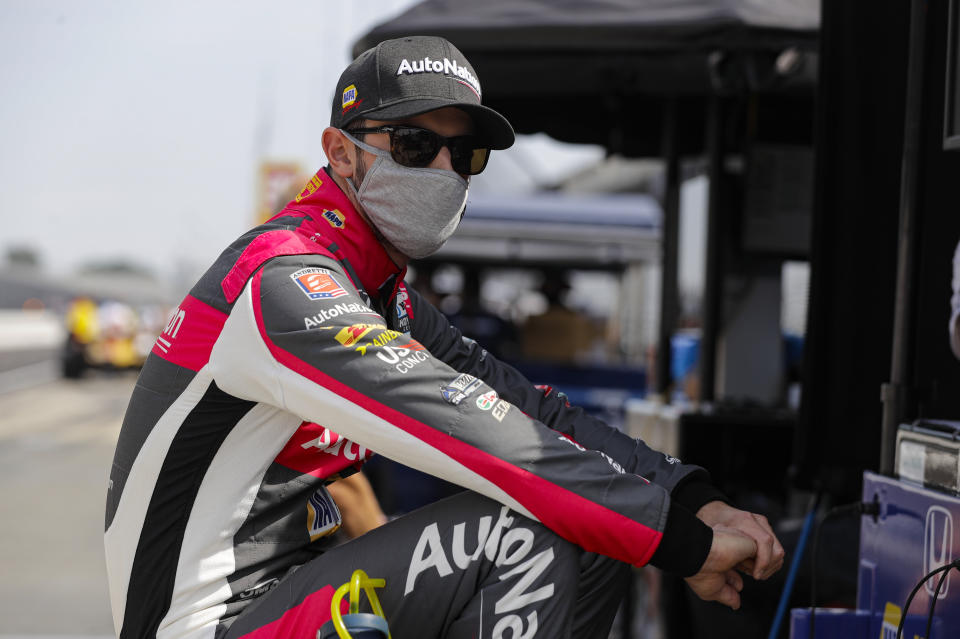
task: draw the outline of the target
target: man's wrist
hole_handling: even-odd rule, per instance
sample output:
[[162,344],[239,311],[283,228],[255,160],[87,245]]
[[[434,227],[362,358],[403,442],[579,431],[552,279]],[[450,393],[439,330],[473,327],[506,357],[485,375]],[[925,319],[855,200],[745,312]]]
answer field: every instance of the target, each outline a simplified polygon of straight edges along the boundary
[[685,577],[693,575],[700,571],[709,554],[713,540],[713,530],[683,506],[676,502],[672,502],[659,546],[651,558],[649,563],[665,571]]

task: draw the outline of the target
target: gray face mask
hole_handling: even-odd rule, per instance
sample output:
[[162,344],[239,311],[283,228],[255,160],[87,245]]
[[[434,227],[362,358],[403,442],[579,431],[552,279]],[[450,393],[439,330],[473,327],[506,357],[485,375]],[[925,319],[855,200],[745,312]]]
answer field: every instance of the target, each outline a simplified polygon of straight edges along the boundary
[[455,172],[440,169],[404,167],[395,162],[388,151],[360,142],[344,130],[344,135],[360,148],[376,155],[376,159],[365,175],[358,190],[351,179],[346,180],[370,221],[386,239],[405,255],[414,259],[426,257],[437,251],[456,230],[465,209],[468,187],[468,182]]

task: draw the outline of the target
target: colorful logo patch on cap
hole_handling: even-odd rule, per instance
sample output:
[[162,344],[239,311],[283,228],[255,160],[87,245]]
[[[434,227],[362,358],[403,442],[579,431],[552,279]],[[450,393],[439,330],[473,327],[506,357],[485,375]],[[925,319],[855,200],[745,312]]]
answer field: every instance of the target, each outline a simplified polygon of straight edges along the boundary
[[299,202],[303,199],[314,193],[322,184],[322,180],[317,176],[315,174],[296,197],[294,201]]
[[342,113],[345,113],[349,110],[359,105],[362,101],[362,99],[357,99],[357,90],[355,85],[351,84],[344,89],[342,96]]
[[324,210],[322,214],[323,218],[333,227],[337,229],[343,229],[345,226],[345,216],[339,210],[336,209],[332,210]]
[[312,300],[332,299],[347,295],[347,291],[337,284],[328,270],[320,268],[306,268],[297,271],[290,276],[298,285],[307,297]]

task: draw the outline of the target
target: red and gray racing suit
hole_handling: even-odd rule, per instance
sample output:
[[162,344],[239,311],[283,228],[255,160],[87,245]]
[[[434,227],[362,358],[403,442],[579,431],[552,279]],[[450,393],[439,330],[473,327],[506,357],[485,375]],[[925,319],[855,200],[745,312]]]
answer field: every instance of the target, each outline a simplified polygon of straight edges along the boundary
[[[610,621],[628,564],[652,564],[683,575],[696,573],[709,551],[713,533],[691,513],[717,495],[702,469],[679,463],[589,416],[554,393],[545,393],[450,326],[442,314],[403,284],[403,275],[329,175],[321,169],[287,208],[228,247],[178,306],[142,370],[124,420],[110,476],[106,513],[105,548],[115,626],[119,637],[311,637],[328,618],[331,594],[357,567],[388,581],[381,597],[394,637],[542,637],[597,636],[596,628]],[[356,471],[374,451],[470,490],[401,518],[344,545],[334,546],[328,537],[340,524],[340,514],[324,485]]]

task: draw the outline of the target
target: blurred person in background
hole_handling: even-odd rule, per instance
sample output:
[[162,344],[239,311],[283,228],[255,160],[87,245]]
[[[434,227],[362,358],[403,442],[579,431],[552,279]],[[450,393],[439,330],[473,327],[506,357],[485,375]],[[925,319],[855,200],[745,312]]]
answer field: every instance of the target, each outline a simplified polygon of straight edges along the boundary
[[573,363],[591,351],[596,340],[602,337],[602,329],[581,314],[569,308],[565,303],[565,297],[570,289],[567,272],[559,270],[551,269],[544,272],[540,290],[547,302],[547,309],[542,313],[528,317],[522,326],[522,341],[524,357],[531,360],[561,363]]
[[87,297],[80,297],[73,300],[68,307],[65,317],[67,332],[67,338],[63,353],[62,370],[65,377],[70,378],[76,378],[80,376],[88,364],[86,356],[86,349],[99,337],[99,329],[97,305],[95,301]]
[[482,297],[481,274],[478,268],[469,268],[464,271],[462,288],[459,296],[460,304],[456,312],[449,314],[450,324],[476,341],[491,354],[501,360],[516,361],[518,353],[516,330],[513,324],[487,309],[483,303]]
[[[351,62],[337,84],[330,124],[320,140],[329,162],[278,216],[240,237],[218,258],[173,314],[142,371],[120,433],[107,496],[105,546],[115,626],[120,637],[312,637],[330,615],[331,595],[358,568],[387,581],[380,597],[394,637],[527,637],[606,637],[632,565],[652,564],[685,577],[698,596],[736,608],[743,583],[736,566],[763,580],[780,568],[784,553],[766,520],[728,505],[703,470],[657,452],[571,406],[555,394],[547,396],[465,336],[403,282],[407,262],[434,253],[456,229],[464,210],[470,176],[482,172],[491,151],[511,146],[515,133],[503,116],[481,104],[478,75],[458,50],[440,37],[411,37],[383,42]],[[327,486],[354,474],[374,451],[469,489],[392,521],[339,546],[330,541],[342,522],[340,505]]]

